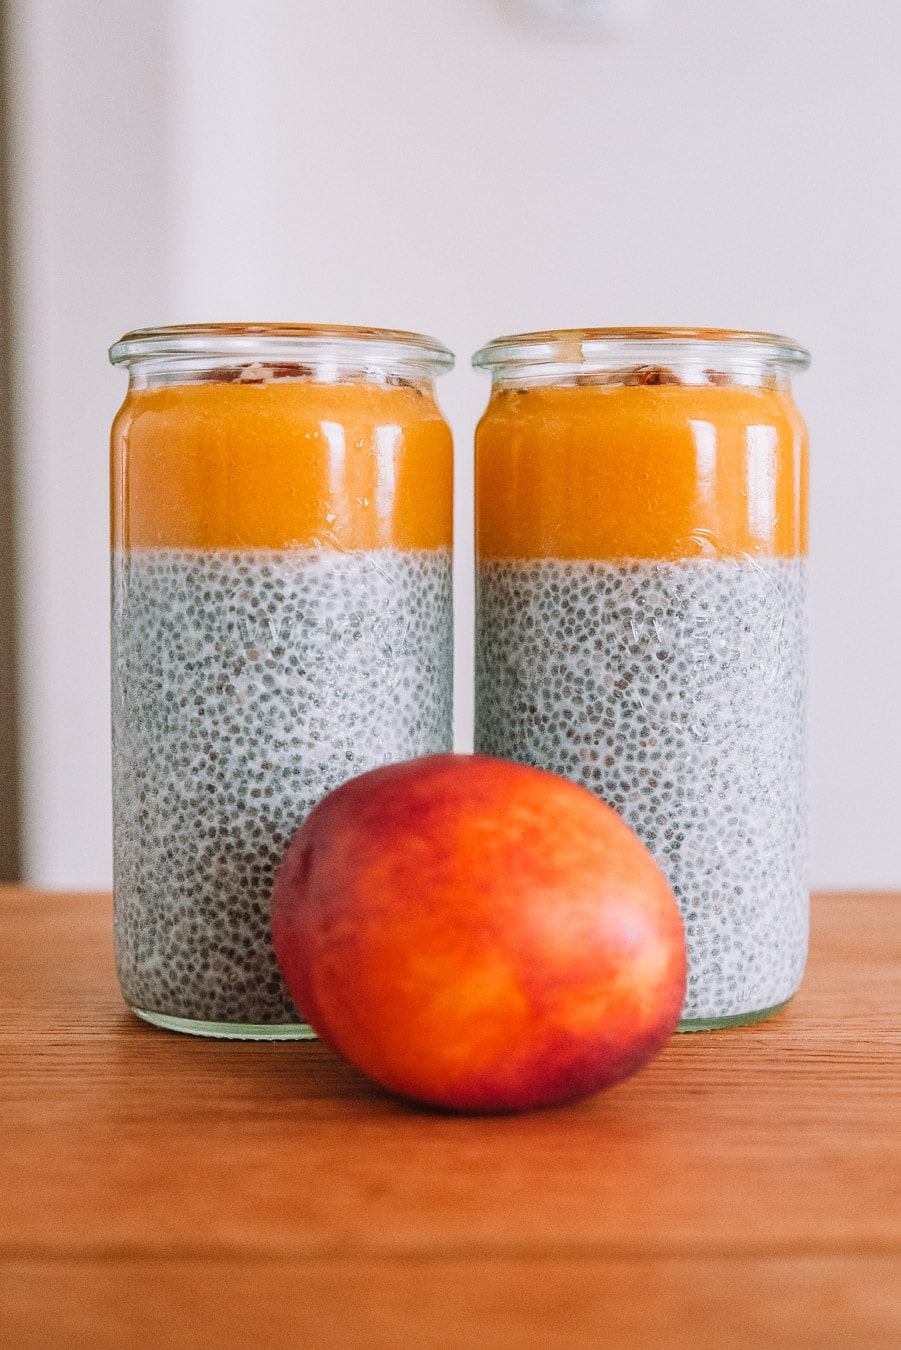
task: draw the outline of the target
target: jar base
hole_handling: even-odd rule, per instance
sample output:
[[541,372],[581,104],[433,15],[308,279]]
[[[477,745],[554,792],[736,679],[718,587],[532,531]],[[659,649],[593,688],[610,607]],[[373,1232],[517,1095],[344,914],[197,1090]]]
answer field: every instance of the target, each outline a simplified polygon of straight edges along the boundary
[[792,999],[790,998],[766,1008],[721,1017],[689,1018],[681,1020],[675,1030],[680,1033],[716,1030],[753,1024],[767,1019],[784,1009]]
[[232,1040],[266,1041],[316,1040],[316,1034],[311,1026],[304,1022],[284,1024],[246,1024],[211,1022],[172,1016],[143,1009],[129,1005],[134,1013],[143,1020],[157,1027],[185,1034],[208,1038]]

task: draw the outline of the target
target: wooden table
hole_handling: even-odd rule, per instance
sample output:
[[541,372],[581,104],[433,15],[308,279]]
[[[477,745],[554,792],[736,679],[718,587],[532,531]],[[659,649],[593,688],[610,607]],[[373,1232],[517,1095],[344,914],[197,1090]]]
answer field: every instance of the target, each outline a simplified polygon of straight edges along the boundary
[[416,1109],[384,1094],[317,1044],[211,1043],[154,1030],[131,1016],[121,1003],[111,963],[109,898],[0,891],[0,1342],[5,1350],[306,1350],[514,1350],[599,1349],[755,1350],[901,1348],[901,895],[821,896],[815,900],[813,954],[803,990],[789,1009],[766,1025],[676,1038],[653,1065],[615,1090],[577,1105],[515,1117],[467,1118]]

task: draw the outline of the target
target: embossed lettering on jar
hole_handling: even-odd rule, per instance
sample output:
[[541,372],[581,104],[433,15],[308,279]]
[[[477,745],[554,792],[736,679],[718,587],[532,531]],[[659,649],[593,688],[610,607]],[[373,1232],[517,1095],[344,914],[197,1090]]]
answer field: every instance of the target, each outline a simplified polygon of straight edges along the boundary
[[588,787],[616,808],[646,843],[665,872],[681,905],[690,954],[683,1030],[754,1021],[781,1008],[800,984],[807,951],[806,676],[807,435],[791,394],[790,377],[810,360],[796,344],[769,334],[663,329],[570,331],[498,339],[476,355],[475,364],[493,372],[492,396],[476,439],[477,544],[476,749],[554,770]]
[[110,353],[129,367],[130,387],[112,438],[115,932],[118,970],[125,999],[143,1018],[179,1030],[218,1036],[292,1038],[311,1034],[287,992],[271,946],[269,906],[273,876],[293,832],[320,798],[349,777],[388,762],[452,748],[452,444],[434,396],[433,377],[452,364],[451,354],[429,338],[374,330],[263,326],[211,326],[130,333]]

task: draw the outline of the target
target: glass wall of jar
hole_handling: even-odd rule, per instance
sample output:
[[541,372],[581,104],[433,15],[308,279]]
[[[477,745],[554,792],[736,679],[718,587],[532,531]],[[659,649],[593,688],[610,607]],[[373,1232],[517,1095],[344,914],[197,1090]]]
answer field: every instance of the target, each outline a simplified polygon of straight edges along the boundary
[[124,998],[140,1017],[177,1030],[238,1038],[293,1038],[311,1034],[284,987],[269,938],[272,877],[294,831],[321,797],[350,777],[382,764],[452,748],[452,440],[434,396],[433,379],[453,364],[451,353],[431,339],[401,332],[288,325],[215,325],[137,331],[114,344],[110,360],[127,366],[131,384],[112,431],[114,850],[116,955]]
[[763,1019],[784,1004],[799,986],[806,957],[808,922],[805,717],[806,670],[807,434],[791,394],[790,375],[809,365],[805,350],[774,335],[715,330],[598,330],[530,334],[493,341],[473,359],[493,375],[492,396],[476,437],[477,590],[476,745],[479,750],[553,770],[592,790],[617,810],[642,838],[668,877],[682,910],[690,956],[684,1030]]

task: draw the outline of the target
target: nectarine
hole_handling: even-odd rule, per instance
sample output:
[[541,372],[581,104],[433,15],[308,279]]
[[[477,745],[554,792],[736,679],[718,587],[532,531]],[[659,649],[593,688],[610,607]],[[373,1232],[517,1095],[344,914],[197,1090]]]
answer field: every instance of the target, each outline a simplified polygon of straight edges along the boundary
[[640,1068],[658,1052],[677,1025],[685,989],[686,963],[681,917],[667,883],[644,846],[616,814],[581,787],[537,769],[479,756],[439,755],[370,771],[335,790],[318,805],[294,837],[276,879],[272,912],[274,948],[292,996],[319,1035],[375,1080],[399,1094],[456,1110],[501,1111],[558,1103],[610,1086]]

